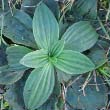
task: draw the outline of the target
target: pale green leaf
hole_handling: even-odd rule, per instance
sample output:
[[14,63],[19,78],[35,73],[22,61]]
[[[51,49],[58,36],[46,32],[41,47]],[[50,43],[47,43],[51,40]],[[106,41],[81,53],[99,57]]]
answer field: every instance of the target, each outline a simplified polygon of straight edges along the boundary
[[86,50],[92,47],[96,42],[98,38],[98,35],[95,30],[90,24],[89,22],[85,21],[82,21],[78,22],[69,27],[65,33],[64,34],[62,38],[63,39],[65,40],[65,47],[66,49],[70,49],[72,50],[81,52]]
[[39,4],[35,11],[33,21],[33,32],[35,40],[38,45],[39,48],[45,48],[49,50],[51,46],[52,45],[58,40],[59,36],[59,27],[57,22],[53,14],[47,6],[43,3],[42,3],[40,4]]
[[54,78],[54,69],[52,65],[48,64],[43,68],[40,68],[36,69],[33,71],[32,72],[28,78],[25,85],[24,90],[24,97],[25,105],[26,105],[28,109],[34,109],[39,107],[48,99],[52,92],[53,91],[55,79]]
[[51,56],[57,57],[57,55],[58,57],[63,50],[64,48],[64,40],[59,40],[59,41],[55,43],[55,44],[51,46],[52,48],[51,49],[51,53],[50,51]]
[[37,68],[42,67],[46,64],[48,63],[48,52],[46,50],[40,49],[42,50],[37,50],[33,52],[31,52],[25,55],[20,61],[20,63],[26,66],[26,67]]
[[11,46],[9,47],[8,47],[6,51],[7,55],[8,64],[9,66],[12,70],[17,70],[15,71],[19,70],[18,71],[22,70],[26,70],[28,68],[19,63],[22,57],[26,55],[26,54],[31,52],[32,50],[27,48],[23,46]]
[[78,52],[70,50],[64,50],[59,56],[57,59],[57,62],[54,62],[54,65],[59,69],[67,73],[68,74],[75,74],[73,75],[77,74],[81,74],[91,71],[95,68],[95,66],[91,61],[89,58],[82,54]]

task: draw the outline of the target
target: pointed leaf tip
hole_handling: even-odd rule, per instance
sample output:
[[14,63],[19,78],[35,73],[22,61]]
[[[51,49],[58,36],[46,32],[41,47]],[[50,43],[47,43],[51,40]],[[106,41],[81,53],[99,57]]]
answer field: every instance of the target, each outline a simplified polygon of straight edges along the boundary
[[39,4],[35,11],[33,21],[33,32],[35,40],[39,47],[40,48],[42,48],[50,50],[51,46],[52,45],[58,40],[59,36],[59,26],[56,19],[50,9],[43,3]]

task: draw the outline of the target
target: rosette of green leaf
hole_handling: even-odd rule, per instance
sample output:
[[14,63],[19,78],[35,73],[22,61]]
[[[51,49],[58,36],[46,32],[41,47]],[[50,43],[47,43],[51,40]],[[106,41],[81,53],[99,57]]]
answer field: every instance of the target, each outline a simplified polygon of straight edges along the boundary
[[[22,64],[28,67],[35,68],[31,73],[28,78],[25,85],[23,94],[25,103],[28,109],[35,109],[39,107],[48,99],[52,92],[54,87],[54,80],[55,78],[54,73],[54,69],[59,68],[57,69],[61,70],[67,74],[71,74],[73,75],[78,74],[82,74],[91,71],[95,68],[95,66],[88,57],[87,57],[79,52],[71,50],[65,50],[64,47],[66,40],[59,40],[59,29],[58,24],[54,16],[47,6],[45,4],[41,3],[40,3],[36,9],[33,20],[33,31],[35,40],[40,50],[39,50],[29,53],[22,58],[20,62]],[[95,31],[91,30],[93,33],[97,33]],[[88,46],[85,41],[85,43],[84,45]],[[93,39],[95,38],[95,41],[96,39],[93,35]],[[84,50],[88,49],[88,47],[85,49]],[[75,30],[71,30],[71,32],[73,31]],[[85,29],[82,30],[85,31]]]

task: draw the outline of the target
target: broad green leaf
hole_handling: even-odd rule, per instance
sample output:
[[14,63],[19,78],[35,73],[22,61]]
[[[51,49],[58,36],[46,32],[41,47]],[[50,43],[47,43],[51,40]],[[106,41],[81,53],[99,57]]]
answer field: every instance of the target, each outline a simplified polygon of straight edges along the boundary
[[82,54],[78,52],[70,50],[65,50],[58,56],[57,60],[58,61],[53,64],[59,69],[67,73],[68,74],[74,74],[72,75],[78,74],[82,74],[93,70],[94,68],[95,70],[95,65],[93,64],[89,58]]
[[58,98],[61,92],[61,85],[58,81],[56,77],[55,84],[55,85],[52,93],[48,100],[41,106],[37,109],[35,110],[57,110],[56,107],[56,103],[58,102]]
[[102,39],[98,40],[94,47],[92,49],[94,48],[98,50],[98,49],[102,50],[100,49],[107,50],[108,50],[110,46],[110,44],[108,40],[107,40]]
[[26,66],[26,67],[37,68],[42,67],[46,64],[48,63],[48,52],[46,50],[40,49],[42,50],[37,50],[33,52],[31,52],[27,54],[21,59],[20,63]]
[[51,46],[50,56],[54,56],[55,57],[59,56],[62,51],[63,51],[64,47],[64,40],[59,40],[59,41],[55,43],[55,44]]
[[[20,44],[31,47],[36,48],[37,48],[33,35],[32,30],[32,20],[30,16],[24,12],[20,10],[14,10],[13,13],[13,17],[10,11],[9,12],[5,14],[4,18],[4,22],[3,35],[10,39],[15,43]],[[0,21],[1,23],[1,19],[0,17]]]
[[7,66],[9,65],[5,65],[5,66],[0,67],[0,84],[6,84],[6,85],[15,83],[17,81],[20,79],[21,79],[22,75],[23,77],[24,71],[19,71],[21,70],[15,71],[14,71]]
[[106,53],[106,52],[109,48],[110,44],[107,40],[98,40],[94,47],[90,49],[90,50],[87,56],[92,60],[96,67],[97,68],[98,68],[107,62],[108,60]]
[[33,71],[32,72],[28,78],[25,85],[24,90],[24,98],[25,104],[28,109],[34,109],[39,107],[48,99],[52,92],[54,87],[55,78],[54,77],[54,69],[52,65],[48,64],[43,68],[40,68],[36,69]]
[[74,6],[73,10],[75,8],[78,14],[82,15],[83,16],[87,16],[85,17],[96,19],[97,15],[97,0],[79,0],[75,1],[76,2],[72,5]]
[[3,66],[7,64],[6,51],[6,47],[8,47],[3,44],[1,44],[0,49],[0,66]]
[[28,69],[28,68],[21,64],[20,63],[21,58],[27,54],[28,53],[32,51],[32,50],[29,49],[23,46],[11,46],[9,47],[8,47],[6,51],[7,55],[8,63],[9,67],[13,70],[17,70],[15,71],[19,70],[17,71],[24,70]]
[[50,99],[44,104],[39,108],[35,110],[57,110],[55,109],[56,103],[57,101],[55,97],[50,97]]
[[85,95],[84,97],[83,91],[78,91],[81,90],[81,85],[83,85],[86,79],[85,77],[82,77],[78,80],[74,82],[74,81],[75,79],[72,80],[74,83],[69,87],[68,86],[66,97],[66,101],[68,102],[67,105],[68,105],[67,110],[96,110],[100,109],[99,110],[104,107],[106,106],[108,98],[107,94],[106,94],[108,90],[106,89],[108,89],[106,85],[104,84],[104,80],[100,77],[98,76],[97,78],[96,76],[97,86],[96,88],[96,82],[94,80],[94,75],[89,81],[84,90],[85,94]]
[[[0,55],[3,57],[0,57],[1,58],[2,58],[1,62],[3,60],[4,63],[1,64],[3,65],[0,67],[0,84],[12,84],[19,80],[23,75],[25,70],[29,69],[28,68],[24,66],[19,63],[20,59],[26,54],[32,51],[32,50],[29,49],[23,46],[12,46],[8,47],[6,51],[7,55],[8,65],[6,62],[6,65],[5,63],[5,59],[6,55],[4,56],[1,50],[1,54]],[[5,49],[2,50],[5,52]],[[5,64],[4,66],[3,64]]]
[[65,40],[65,48],[68,49],[81,52],[86,50],[92,47],[96,42],[98,38],[98,35],[95,30],[90,24],[89,22],[85,21],[82,21],[78,22],[69,27],[65,33],[64,34],[62,38],[63,39]]
[[22,79],[15,83],[11,85],[5,87],[9,89],[5,92],[4,96],[4,100],[8,102],[11,109],[12,107],[12,110],[25,110],[25,106],[23,98],[23,90],[25,82],[25,80],[23,77]]
[[97,68],[101,66],[107,62],[108,60],[106,54],[106,52],[104,50],[100,49],[95,49],[93,48],[90,52],[88,56],[94,63],[96,65],[96,69]]
[[53,14],[50,10],[45,4],[41,3],[42,4],[39,4],[35,11],[33,21],[33,31],[34,37],[36,41],[36,44],[37,42],[39,48],[41,48],[45,49],[50,50],[51,45],[52,45],[56,42],[58,41],[59,35],[59,27],[57,22]]

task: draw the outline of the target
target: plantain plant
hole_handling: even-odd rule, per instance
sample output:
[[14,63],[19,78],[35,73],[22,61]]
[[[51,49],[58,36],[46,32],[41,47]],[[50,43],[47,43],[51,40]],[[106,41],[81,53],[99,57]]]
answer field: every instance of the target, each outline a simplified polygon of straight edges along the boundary
[[[83,51],[91,47],[96,43],[98,35],[89,23],[85,21],[81,21],[69,27],[60,39],[59,29],[59,25],[56,19],[50,9],[43,3],[39,3],[35,11],[33,19],[33,30],[34,38],[36,42],[38,49],[27,54],[20,60],[20,63],[25,66],[30,68],[34,68],[34,69],[29,76],[27,80],[25,85],[23,94],[26,107],[30,110],[35,109],[39,107],[46,102],[46,101],[52,93],[55,83],[55,79],[56,69],[58,69],[66,73],[66,74],[75,75],[86,73],[95,69],[95,65],[93,63],[88,57],[81,53]],[[84,34],[83,32],[80,36],[76,36],[78,32],[86,27],[88,27]],[[81,36],[84,36],[85,33],[87,37],[80,40]],[[78,40],[81,41],[79,45],[81,46],[76,45]],[[80,26],[79,30],[75,31],[75,27],[76,28]],[[87,43],[83,46],[82,46],[85,42],[89,42]],[[88,38],[87,34],[91,34]]]

